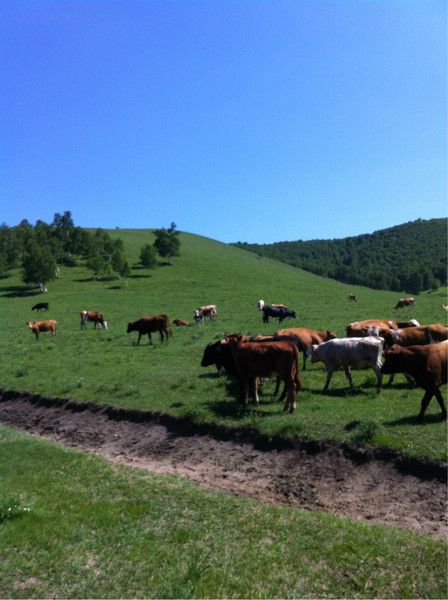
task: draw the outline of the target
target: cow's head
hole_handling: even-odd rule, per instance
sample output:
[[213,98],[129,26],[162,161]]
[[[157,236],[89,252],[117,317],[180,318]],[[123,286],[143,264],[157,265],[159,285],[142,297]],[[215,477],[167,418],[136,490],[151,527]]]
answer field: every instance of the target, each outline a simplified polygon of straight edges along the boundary
[[322,359],[321,355],[319,351],[319,346],[318,344],[314,344],[313,346],[312,344],[311,357],[311,362],[313,362],[313,363],[322,361]]
[[127,333],[129,333],[133,331],[133,323],[129,322],[127,328]]
[[405,353],[406,349],[394,343],[387,351],[385,355],[385,360],[380,371],[385,374],[392,374],[403,370],[403,356]]

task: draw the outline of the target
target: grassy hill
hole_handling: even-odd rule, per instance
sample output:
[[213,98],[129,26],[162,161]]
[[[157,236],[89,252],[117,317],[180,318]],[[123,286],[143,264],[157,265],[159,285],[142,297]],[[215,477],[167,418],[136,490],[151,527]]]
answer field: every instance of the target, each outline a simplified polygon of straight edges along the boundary
[[346,283],[366,285],[373,288],[394,290],[415,293],[445,285],[447,280],[447,219],[418,220],[367,234],[339,239],[328,240],[322,239],[306,241],[287,241],[270,244],[250,244],[238,242],[238,246],[255,252],[261,256],[267,256],[307,270],[316,274],[327,276]]
[[[0,342],[3,359],[1,369],[3,387],[133,408],[159,411],[189,417],[199,422],[213,421],[232,427],[249,425],[268,435],[276,434],[347,440],[364,439],[364,443],[392,447],[414,456],[424,456],[438,461],[446,459],[445,426],[439,422],[439,408],[432,402],[428,410],[425,425],[416,426],[413,420],[419,409],[422,390],[408,388],[403,379],[378,397],[375,392],[373,372],[363,371],[353,373],[357,394],[348,394],[346,378],[341,372],[335,376],[328,395],[320,394],[325,378],[322,364],[312,365],[301,377],[305,390],[300,394],[297,411],[293,416],[283,414],[281,404],[273,402],[268,392],[260,409],[240,410],[236,399],[237,389],[233,381],[217,377],[213,368],[202,369],[200,362],[205,345],[223,336],[225,332],[272,333],[277,329],[276,323],[262,324],[256,305],[258,299],[284,303],[297,312],[297,319],[284,324],[334,330],[342,337],[347,323],[364,318],[397,317],[416,318],[423,323],[444,321],[446,314],[441,308],[447,290],[419,295],[415,309],[399,312],[392,310],[398,297],[396,293],[345,285],[210,239],[181,233],[181,256],[151,272],[135,267],[128,281],[93,281],[83,267],[64,268],[59,279],[51,283],[46,297],[24,289],[17,272],[0,284],[0,307],[3,333]],[[144,315],[167,313],[170,317],[191,319],[195,307],[210,303],[218,305],[218,319],[213,323],[173,331],[174,337],[164,346],[154,336],[154,346],[134,346],[136,334],[126,334],[127,323]],[[44,317],[58,319],[58,333],[54,339],[44,333],[37,343],[25,324],[29,318],[37,318],[30,308],[38,300],[50,301],[50,310]],[[141,245],[153,239],[149,230],[117,230],[109,233],[121,237],[131,262],[136,263]],[[102,310],[109,323],[109,331],[80,331],[78,314],[81,309]],[[359,301],[354,305],[346,300],[349,292],[355,292]]]

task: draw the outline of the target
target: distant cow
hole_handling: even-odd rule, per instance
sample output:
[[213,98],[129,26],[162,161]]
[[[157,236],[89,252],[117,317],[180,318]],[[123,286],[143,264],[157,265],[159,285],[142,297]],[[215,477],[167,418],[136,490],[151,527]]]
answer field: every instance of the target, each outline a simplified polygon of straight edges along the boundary
[[35,310],[39,312],[42,310],[43,310],[47,311],[49,308],[49,303],[47,302],[42,302],[34,305],[31,310]]
[[88,311],[84,310],[80,312],[80,321],[81,329],[85,329],[88,322],[94,322],[94,330],[96,327],[98,325],[103,329],[107,330],[109,324],[105,321],[102,313],[98,311]]
[[406,298],[401,298],[397,303],[394,308],[397,309],[407,307],[415,307],[416,303],[414,298],[410,297]]
[[425,393],[422,399],[420,412],[417,418],[418,422],[422,420],[428,405],[434,395],[441,409],[443,421],[447,419],[447,411],[440,390],[440,386],[447,383],[447,367],[448,341],[440,343],[420,346],[412,346],[405,348],[395,345],[390,348],[386,355],[382,370],[386,374],[393,374],[399,372],[405,373],[411,376],[416,381],[417,385],[424,389]]
[[348,324],[346,328],[346,333],[347,337],[365,337],[369,335],[377,335],[376,331],[383,329],[390,329],[394,330],[400,328],[415,327],[421,325],[417,320],[413,319],[409,321],[398,322],[395,320],[373,319],[368,320],[359,321]]
[[269,317],[278,318],[280,324],[286,318],[296,318],[296,313],[290,310],[285,307],[275,307],[271,305],[269,306],[264,306],[262,310],[263,314],[263,323],[269,323]]
[[40,332],[52,331],[52,336],[56,335],[57,324],[57,320],[47,320],[45,321],[28,321],[28,326],[31,331],[35,334],[36,340],[38,340]]
[[205,317],[208,316],[210,320],[212,320],[217,317],[217,309],[216,305],[208,305],[197,308],[194,312],[194,319],[197,324],[203,324]]
[[151,333],[155,332],[159,332],[161,343],[164,339],[168,340],[168,337],[172,337],[172,333],[168,316],[166,315],[158,315],[160,316],[143,317],[134,322],[129,322],[127,328],[127,333],[134,331],[138,332],[137,346],[140,342],[141,336],[147,334],[149,339],[149,344],[152,344],[152,340]]
[[312,329],[302,328],[289,328],[285,329],[282,329],[275,332],[275,336],[291,336],[299,341],[299,348],[303,353],[303,370],[306,370],[306,363],[307,359],[311,354],[312,346],[316,344],[318,345],[328,340],[336,338],[336,334],[331,331],[317,331]]
[[174,319],[173,322],[174,325],[178,327],[183,326],[189,326],[189,322],[186,320],[178,319]]
[[302,388],[298,372],[298,351],[296,346],[289,342],[242,342],[242,336],[238,336],[227,336],[226,340],[230,347],[242,389],[242,403],[247,406],[249,384],[252,385],[255,402],[259,405],[258,390],[258,381],[260,377],[279,377],[284,381],[287,393],[287,398],[283,409],[293,413],[296,407],[296,392]]
[[312,363],[321,361],[326,365],[327,371],[327,377],[323,392],[327,392],[334,370],[342,367],[349,381],[351,390],[353,390],[353,384],[350,367],[360,368],[365,367],[370,367],[374,370],[377,377],[377,392],[380,392],[382,380],[381,367],[381,359],[384,343],[383,339],[378,337],[367,337],[363,338],[345,338],[333,339],[318,345],[312,345]]
[[446,311],[448,311],[448,304],[442,304],[442,309]]
[[352,302],[356,302],[357,300],[356,295],[352,293],[351,292],[348,296],[348,300]]

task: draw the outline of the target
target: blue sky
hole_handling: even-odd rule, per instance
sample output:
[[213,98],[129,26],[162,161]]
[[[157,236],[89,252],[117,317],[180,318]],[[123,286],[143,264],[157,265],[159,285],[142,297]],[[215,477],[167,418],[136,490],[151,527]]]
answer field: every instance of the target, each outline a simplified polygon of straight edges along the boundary
[[6,1],[0,5],[0,220],[12,226],[22,219],[51,221],[54,213],[71,209],[76,225],[130,228],[169,226],[175,220],[179,229],[225,241],[273,242],[283,240],[344,237],[373,231],[419,218],[439,217],[446,215],[447,167],[446,5],[444,1],[306,0],[103,1]]

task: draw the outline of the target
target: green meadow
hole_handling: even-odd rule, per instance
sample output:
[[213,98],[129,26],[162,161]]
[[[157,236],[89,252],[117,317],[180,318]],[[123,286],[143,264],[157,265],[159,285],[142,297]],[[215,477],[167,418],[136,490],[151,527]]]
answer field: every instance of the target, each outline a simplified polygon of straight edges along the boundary
[[0,597],[11,598],[235,598],[241,597],[262,598],[446,598],[446,546],[444,542],[399,529],[350,521],[323,514],[264,505],[255,501],[218,492],[207,492],[181,478],[155,475],[142,470],[115,465],[99,457],[75,451],[0,426]]
[[[202,368],[200,363],[205,345],[231,332],[258,334],[273,333],[278,327],[277,322],[263,323],[257,308],[257,299],[286,304],[297,312],[297,319],[284,321],[282,327],[299,326],[332,330],[343,337],[347,323],[367,318],[417,318],[421,323],[442,322],[447,318],[441,306],[446,300],[446,289],[418,295],[416,308],[397,311],[393,308],[399,296],[395,293],[342,284],[216,241],[190,234],[181,233],[181,255],[151,271],[143,270],[137,265],[140,246],[153,240],[150,230],[116,230],[109,233],[123,239],[127,256],[134,266],[129,280],[95,281],[84,267],[62,268],[58,279],[48,284],[49,294],[38,294],[22,285],[19,270],[0,282],[2,387],[135,409],[162,412],[189,418],[199,423],[216,422],[231,428],[252,426],[264,434],[338,440],[392,448],[414,457],[423,457],[438,462],[446,460],[446,425],[441,422],[439,406],[432,400],[423,424],[415,425],[423,390],[407,386],[403,376],[398,375],[394,384],[376,395],[374,371],[354,371],[355,394],[348,393],[348,384],[342,372],[335,374],[328,394],[321,394],[326,372],[322,364],[309,365],[301,377],[304,389],[298,396],[297,411],[292,415],[283,413],[281,404],[271,397],[275,382],[266,383],[260,407],[241,410],[237,401],[238,391],[235,381],[218,376],[214,367]],[[201,326],[173,329],[173,337],[163,345],[154,334],[152,347],[144,337],[139,347],[135,345],[137,333],[126,334],[127,323],[145,315],[168,314],[170,318],[192,319],[195,307],[211,303],[218,305],[218,318]],[[84,309],[102,311],[109,324],[109,330],[80,330],[79,312]],[[57,336],[42,334],[38,342],[27,328],[27,320],[49,318],[58,320]],[[38,315],[30,309],[37,301],[49,301],[50,311]],[[346,299],[349,292],[356,293],[359,302],[351,303]]]

